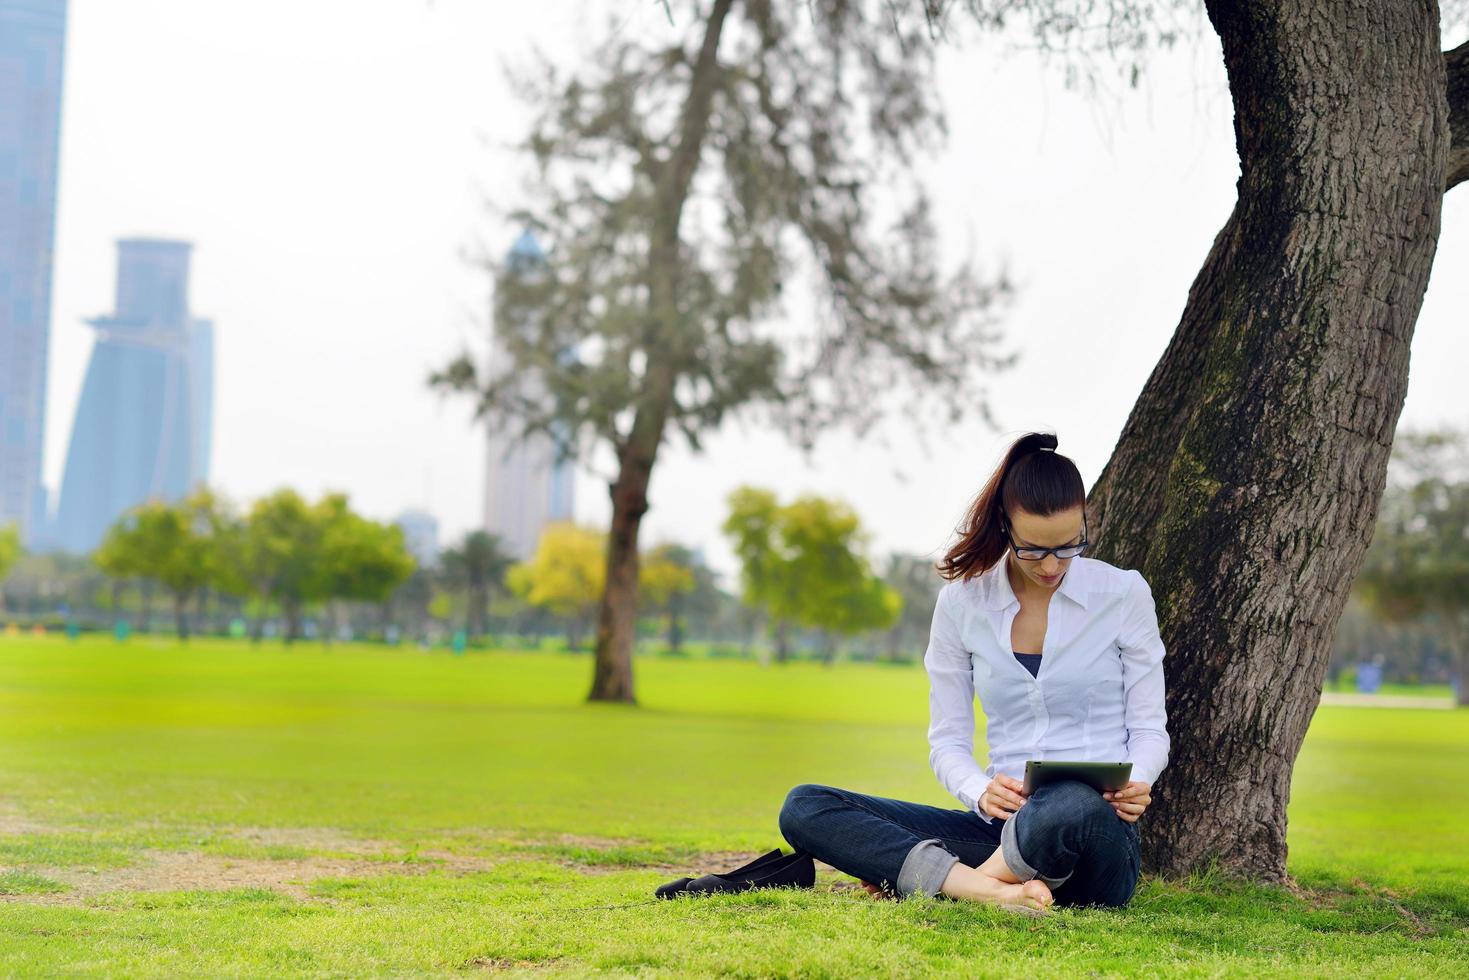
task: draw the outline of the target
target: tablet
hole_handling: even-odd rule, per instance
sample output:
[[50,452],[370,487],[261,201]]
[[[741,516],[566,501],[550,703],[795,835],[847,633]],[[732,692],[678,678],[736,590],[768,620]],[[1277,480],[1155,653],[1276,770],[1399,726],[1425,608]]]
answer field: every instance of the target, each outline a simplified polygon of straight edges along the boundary
[[1056,782],[1071,780],[1083,782],[1100,792],[1121,790],[1128,784],[1132,766],[1131,762],[1084,762],[1031,760],[1026,763],[1025,775],[1023,783],[1026,793],[1030,793],[1042,786]]

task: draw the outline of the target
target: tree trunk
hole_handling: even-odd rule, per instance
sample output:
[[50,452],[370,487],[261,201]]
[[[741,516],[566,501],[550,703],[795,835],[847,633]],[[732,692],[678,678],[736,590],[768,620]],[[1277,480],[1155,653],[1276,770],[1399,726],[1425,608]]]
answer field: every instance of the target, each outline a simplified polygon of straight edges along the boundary
[[778,663],[785,663],[789,658],[789,643],[788,639],[789,625],[783,618],[776,622],[776,659]]
[[189,636],[187,617],[187,601],[188,597],[186,593],[174,592],[173,597],[177,636],[182,641],[187,641]]
[[679,613],[681,604],[677,595],[670,597],[667,611],[668,619],[668,639],[670,650],[675,653],[680,652],[682,647],[683,629]]
[[283,607],[285,622],[285,643],[290,646],[298,636],[300,631],[301,606],[299,601],[288,598],[283,601]]
[[1286,878],[1286,816],[1291,770],[1320,694],[1334,631],[1373,531],[1393,435],[1406,388],[1409,347],[1437,243],[1450,137],[1436,5],[1377,0],[1346,4],[1306,0],[1266,4],[1209,0],[1208,13],[1224,44],[1241,166],[1237,204],[1194,282],[1180,325],[1140,396],[1089,502],[1099,558],[1141,570],[1152,587],[1165,646],[1172,756],[1144,822],[1144,864],[1153,871],[1181,875],[1217,862],[1228,873],[1276,882]]
[[1445,54],[1446,85],[1450,115],[1451,140],[1445,185],[1446,190],[1469,179],[1469,40]]
[[631,430],[618,449],[619,473],[610,488],[613,510],[609,539],[606,583],[600,610],[593,683],[588,699],[635,702],[632,673],[638,593],[638,534],[642,518],[648,509],[647,488],[672,403],[681,360],[685,357],[679,298],[682,243],[680,237],[681,216],[702,151],[719,76],[717,52],[723,26],[734,0],[714,0],[706,19],[700,51],[692,67],[688,92],[680,111],[676,149],[659,165],[648,260],[650,333],[643,346],[648,362]]
[[482,636],[487,630],[488,590],[486,586],[479,585],[472,588],[470,596],[470,612],[471,616],[470,629],[471,636]]
[[635,703],[632,670],[632,653],[635,640],[639,563],[638,536],[641,520],[648,507],[646,492],[657,444],[646,453],[630,451],[624,455],[618,480],[610,487],[613,509],[610,531],[605,588],[600,605],[593,684],[588,700],[605,700]]
[[1457,678],[1456,707],[1469,707],[1469,610],[1452,611],[1448,617],[1452,658],[1451,670]]

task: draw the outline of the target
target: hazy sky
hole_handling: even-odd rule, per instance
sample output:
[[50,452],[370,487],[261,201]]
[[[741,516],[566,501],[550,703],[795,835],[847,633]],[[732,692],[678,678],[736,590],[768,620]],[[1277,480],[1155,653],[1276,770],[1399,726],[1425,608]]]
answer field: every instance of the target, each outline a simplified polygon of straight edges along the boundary
[[[500,254],[519,232],[485,211],[486,198],[513,207],[523,163],[505,149],[527,118],[502,81],[501,58],[521,58],[533,42],[570,65],[616,8],[624,31],[666,31],[665,15],[650,1],[549,0],[536,5],[483,0],[70,0],[48,412],[46,482],[56,489],[93,333],[81,320],[113,309],[116,238],[174,236],[196,243],[192,307],[217,323],[213,483],[242,502],[286,484],[308,493],[344,489],[365,513],[384,519],[412,506],[432,510],[450,539],[480,522],[485,451],[466,404],[443,401],[423,384],[428,371],[483,334],[488,283],[463,257],[479,241]],[[976,422],[930,436],[928,454],[895,422],[885,445],[834,434],[809,461],[774,437],[732,426],[694,457],[677,442],[659,458],[643,540],[677,539],[703,547],[718,568],[734,568],[718,530],[727,492],[740,482],[844,497],[859,510],[877,549],[936,554],[1005,445],[1023,430],[1054,430],[1090,485],[1109,457],[1135,398],[1176,326],[1191,281],[1233,202],[1237,168],[1223,67],[1212,34],[1200,43],[1154,57],[1140,89],[1089,94],[1065,88],[1059,67],[996,42],[945,53],[940,83],[952,127],[948,149],[928,166],[947,250],[1009,268],[1021,291],[1006,320],[1007,345],[1022,352],[1018,367],[985,382],[1001,433]],[[1441,244],[1414,343],[1404,425],[1469,422],[1462,369],[1469,363],[1469,189],[1447,195]],[[608,458],[578,476],[576,514],[586,522],[606,522]]]

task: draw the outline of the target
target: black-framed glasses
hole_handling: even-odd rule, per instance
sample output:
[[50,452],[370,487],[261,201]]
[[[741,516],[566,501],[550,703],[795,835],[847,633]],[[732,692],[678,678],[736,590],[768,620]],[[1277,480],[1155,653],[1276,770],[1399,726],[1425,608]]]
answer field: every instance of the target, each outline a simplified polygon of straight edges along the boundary
[[1001,525],[1010,546],[1018,559],[1030,561],[1042,560],[1049,554],[1054,554],[1059,560],[1065,560],[1080,556],[1088,545],[1085,517],[1084,515],[1082,540],[1077,544],[1052,548],[1030,547],[1022,547],[1016,544],[1011,535],[1011,529],[1006,521],[1002,518]]

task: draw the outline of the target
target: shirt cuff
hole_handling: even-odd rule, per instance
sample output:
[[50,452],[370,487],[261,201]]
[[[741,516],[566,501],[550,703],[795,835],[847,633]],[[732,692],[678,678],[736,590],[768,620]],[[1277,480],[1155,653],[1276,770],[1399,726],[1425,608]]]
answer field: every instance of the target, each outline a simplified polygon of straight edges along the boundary
[[973,803],[968,807],[987,823],[992,823],[994,818],[983,811],[980,807],[979,801],[987,791],[993,779],[986,779],[981,776],[977,783],[977,790],[973,795]]

